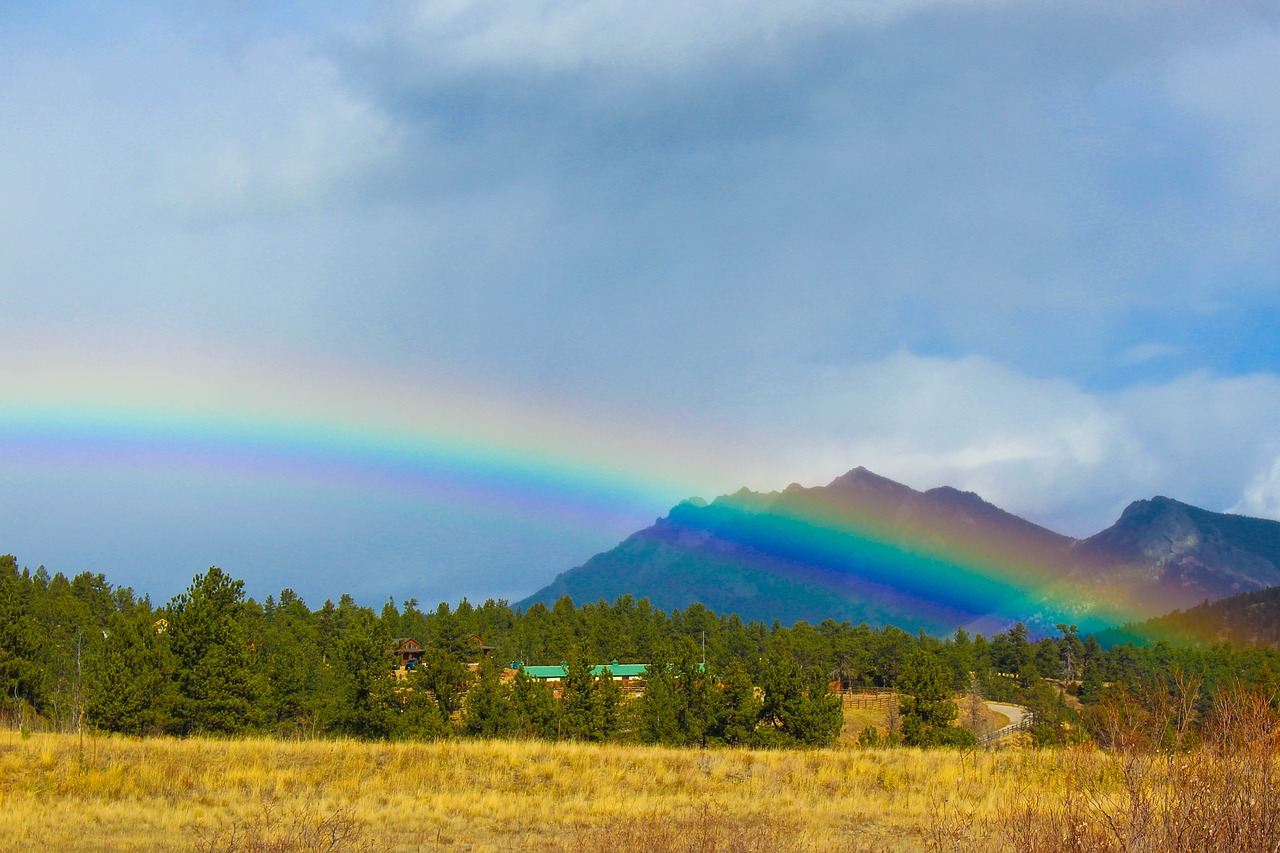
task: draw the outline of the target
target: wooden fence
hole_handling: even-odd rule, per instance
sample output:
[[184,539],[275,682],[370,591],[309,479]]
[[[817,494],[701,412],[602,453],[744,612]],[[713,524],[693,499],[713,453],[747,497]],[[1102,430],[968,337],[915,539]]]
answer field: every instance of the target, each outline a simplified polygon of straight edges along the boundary
[[875,708],[887,708],[896,703],[897,699],[896,693],[892,691],[847,691],[840,694],[844,708],[866,709]]
[[994,742],[1012,734],[1023,731],[1028,731],[1034,727],[1037,721],[1033,713],[1028,712],[1019,722],[1010,724],[990,733],[983,735],[978,738],[979,742],[985,744]]

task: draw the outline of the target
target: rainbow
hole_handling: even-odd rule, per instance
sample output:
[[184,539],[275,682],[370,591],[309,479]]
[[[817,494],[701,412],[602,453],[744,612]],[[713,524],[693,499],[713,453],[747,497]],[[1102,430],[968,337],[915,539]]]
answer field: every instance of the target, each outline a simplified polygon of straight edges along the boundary
[[[655,429],[653,423],[625,423],[571,404],[532,404],[513,393],[485,398],[438,381],[421,381],[331,366],[299,368],[277,360],[172,359],[159,366],[144,358],[100,360],[84,352],[61,361],[46,359],[0,375],[0,466],[124,470],[156,477],[200,474],[304,484],[333,483],[406,499],[461,501],[515,518],[541,517],[555,524],[589,525],[670,505],[678,498],[732,481],[731,464],[717,449],[690,442],[683,431]],[[953,530],[940,540],[928,523],[905,527],[873,502],[830,501],[815,489],[774,494],[765,506],[739,507],[725,500],[714,502],[722,532],[739,542],[772,584],[810,589],[817,602],[856,598],[876,602],[878,614],[936,628],[964,624],[988,628],[1021,619],[1051,626],[1059,621],[1094,628],[1150,616],[1151,609],[1117,591],[1084,587],[1064,577],[1059,554],[1036,553],[1034,542],[984,539]]]
[[662,507],[691,484],[688,472],[697,468],[668,445],[627,426],[572,417],[570,408],[481,398],[437,382],[413,382],[398,377],[349,374],[335,368],[302,370],[272,365],[270,370],[243,362],[192,360],[159,366],[143,361],[99,365],[89,357],[32,366],[0,376],[0,465],[118,468],[162,477],[196,471],[226,477],[340,484],[413,498],[448,498],[502,511],[565,516],[580,524],[625,507]]
[[[1087,575],[1072,577],[1071,549],[1048,538],[971,526],[941,511],[903,519],[900,505],[865,495],[865,500],[829,486],[765,494],[738,492],[705,505],[687,502],[674,508],[667,518],[640,534],[652,545],[654,572],[677,571],[698,576],[702,585],[717,586],[742,614],[765,619],[785,600],[789,610],[815,622],[827,619],[895,625],[942,635],[961,627],[988,634],[1024,621],[1038,634],[1054,634],[1059,623],[1094,631],[1153,611],[1131,591],[1110,588]],[[605,557],[598,570],[605,575],[622,575]],[[678,586],[679,577],[664,586]]]

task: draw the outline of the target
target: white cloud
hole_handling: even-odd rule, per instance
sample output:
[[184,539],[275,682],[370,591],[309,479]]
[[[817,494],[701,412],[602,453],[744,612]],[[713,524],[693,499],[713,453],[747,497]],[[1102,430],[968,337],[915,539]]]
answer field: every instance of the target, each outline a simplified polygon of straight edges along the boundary
[[768,53],[790,39],[845,25],[881,26],[924,9],[952,6],[997,6],[1008,0],[854,0],[850,2],[747,0],[709,0],[697,3],[669,0],[642,3],[624,0],[418,0],[396,21],[397,37],[408,38],[428,64],[463,71],[518,71],[530,68],[550,73],[588,69],[623,69],[633,73],[679,73],[744,49]]
[[1270,469],[1259,472],[1244,490],[1241,500],[1230,509],[1231,512],[1257,517],[1280,519],[1280,456],[1277,456]]
[[[921,489],[944,485],[972,490],[1001,507],[1072,535],[1088,535],[1111,523],[1128,502],[1161,494],[1220,511],[1238,502],[1242,484],[1254,482],[1245,498],[1253,512],[1280,518],[1273,468],[1280,439],[1280,377],[1268,374],[1239,377],[1194,373],[1160,385],[1134,387],[1106,393],[1089,392],[1066,380],[1037,378],[983,358],[941,359],[902,354],[830,375],[821,386],[808,388],[792,401],[796,411],[816,412],[795,424],[797,434],[773,449],[770,470],[756,475],[771,488],[800,470],[808,483],[824,482],[857,464]],[[818,451],[793,454],[785,445],[793,441]]]
[[14,171],[8,208],[17,205],[67,218],[104,217],[118,225],[148,217],[168,223],[223,221],[247,214],[308,208],[348,196],[395,149],[399,141],[387,118],[345,84],[333,62],[305,40],[286,37],[253,42],[236,52],[202,50],[189,43],[167,43],[148,54],[104,48],[89,54],[15,58],[0,92],[8,149],[0,168]]
[[1121,364],[1130,365],[1146,364],[1155,361],[1171,358],[1182,353],[1182,348],[1174,345],[1155,343],[1141,343],[1129,347],[1120,355],[1119,360]]
[[[398,137],[388,118],[344,84],[334,64],[306,43],[288,39],[255,44],[235,61],[209,68],[187,65],[180,70],[196,82],[196,90],[180,102],[170,104],[156,135],[162,143],[146,176],[144,189],[165,215],[193,221],[226,219],[248,213],[306,208],[356,195],[363,181],[398,148]],[[148,117],[140,114],[137,119],[146,125]]]

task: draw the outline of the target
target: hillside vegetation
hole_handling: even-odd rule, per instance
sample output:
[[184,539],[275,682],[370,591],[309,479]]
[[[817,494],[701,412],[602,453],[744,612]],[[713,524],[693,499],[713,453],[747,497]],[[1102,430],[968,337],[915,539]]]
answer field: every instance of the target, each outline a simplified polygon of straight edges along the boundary
[[[908,745],[961,745],[973,741],[952,696],[1023,703],[1036,714],[1038,743],[1065,742],[1096,733],[1096,715],[1085,714],[1109,695],[1170,681],[1177,672],[1197,680],[1205,703],[1227,686],[1241,682],[1274,691],[1280,684],[1280,654],[1273,649],[1120,645],[1109,649],[1065,624],[1056,636],[1036,639],[1020,624],[989,638],[959,630],[944,639],[827,620],[816,626],[749,623],[696,606],[666,614],[630,597],[578,607],[568,599],[515,612],[503,602],[444,604],[426,614],[412,601],[375,612],[344,598],[313,611],[288,589],[260,604],[244,597],[243,584],[215,568],[196,577],[186,592],[160,608],[89,573],[72,579],[21,570],[11,557],[0,559],[0,717],[26,730],[100,730],[136,735],[271,734],[289,738],[352,737],[380,740],[517,737],[680,746],[818,746],[835,744],[843,721],[832,690],[897,690],[903,697],[901,727],[886,733]],[[614,662],[647,664],[643,698],[628,699],[598,666]],[[554,693],[547,684],[502,668],[511,660],[547,664],[566,662],[566,677]],[[421,664],[397,674],[392,640],[414,636],[426,646]]]

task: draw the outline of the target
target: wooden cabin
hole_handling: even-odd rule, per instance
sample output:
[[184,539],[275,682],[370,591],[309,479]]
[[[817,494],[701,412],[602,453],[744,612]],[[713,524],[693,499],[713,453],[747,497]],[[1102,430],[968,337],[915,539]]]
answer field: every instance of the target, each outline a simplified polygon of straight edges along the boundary
[[391,642],[392,652],[397,658],[399,670],[409,670],[416,669],[423,659],[425,651],[420,641],[414,638],[405,637],[403,638],[394,638]]

